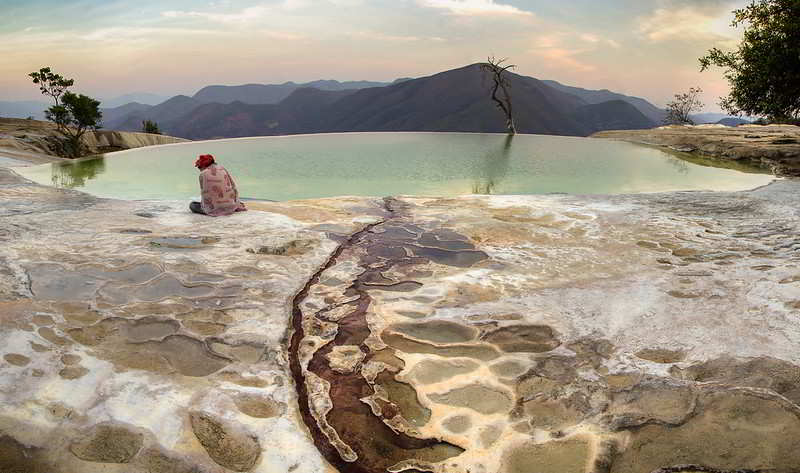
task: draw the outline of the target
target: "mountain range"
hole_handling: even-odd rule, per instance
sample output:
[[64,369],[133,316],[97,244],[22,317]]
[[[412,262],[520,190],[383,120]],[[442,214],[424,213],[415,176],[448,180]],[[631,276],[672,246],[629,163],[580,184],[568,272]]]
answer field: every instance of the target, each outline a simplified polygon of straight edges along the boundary
[[[490,99],[489,86],[491,79],[478,63],[416,79],[405,78],[390,82],[320,80],[306,83],[250,84],[234,86],[213,85],[202,88],[192,96],[178,95],[153,105],[154,94],[129,94],[131,98],[140,97],[144,102],[135,101],[103,109],[103,125],[107,130],[140,131],[144,120],[156,121],[163,133],[192,139],[355,131],[427,131],[504,132],[504,116]],[[601,130],[650,128],[661,124],[666,112],[643,99],[605,90],[591,90],[509,73],[517,130],[522,133],[529,133],[585,136]],[[39,116],[45,104],[36,102],[0,102],[0,116]]]
[[[104,110],[104,126],[109,129],[139,130],[144,119],[156,121],[164,133],[192,139],[330,132],[363,131],[429,131],[504,132],[504,116],[490,99],[489,89],[490,79],[477,63],[468,66],[417,79],[401,79],[392,83],[319,81],[303,84],[288,83],[276,85],[209,86],[192,96],[177,96],[155,106],[132,104]],[[657,108],[645,100],[605,91],[592,91],[565,86],[558,83],[509,73],[516,123],[519,132],[581,136],[608,129],[641,129],[656,126]]]
[[253,104],[271,104],[278,103],[286,98],[298,88],[315,88],[321,90],[334,91],[375,87],[382,87],[391,84],[382,82],[360,81],[353,81],[341,82],[334,80],[320,80],[307,83],[299,84],[290,81],[282,84],[250,84],[235,86],[226,86],[216,85],[204,87],[192,97],[197,100],[204,103],[231,103],[237,101]]
[[[25,118],[32,117],[38,120],[45,120],[44,111],[50,107],[52,103],[41,101],[0,101],[0,117],[13,118]],[[101,106],[105,110],[109,110],[136,103],[140,105],[155,105],[164,101],[170,97],[148,93],[131,93],[108,99],[101,99]]]

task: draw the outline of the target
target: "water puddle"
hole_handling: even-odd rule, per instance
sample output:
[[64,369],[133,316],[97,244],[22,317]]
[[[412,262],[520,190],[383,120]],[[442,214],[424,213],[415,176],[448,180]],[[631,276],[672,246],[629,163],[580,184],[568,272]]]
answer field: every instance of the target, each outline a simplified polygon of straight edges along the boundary
[[410,371],[409,376],[421,385],[427,385],[442,382],[457,376],[470,373],[478,369],[480,365],[474,361],[466,360],[431,360],[427,359],[420,362]]
[[483,361],[490,361],[500,357],[499,351],[492,346],[487,344],[468,344],[437,345],[414,340],[392,331],[384,331],[380,338],[389,346],[403,352],[411,353],[434,354],[443,357],[453,358],[460,357],[471,358]]
[[467,241],[461,240],[452,240],[440,239],[440,235],[435,234],[437,233],[425,232],[417,241],[419,245],[453,251],[460,250],[474,250],[474,245],[473,245]]
[[181,335],[172,335],[159,342],[146,342],[141,345],[151,352],[156,353],[166,358],[171,366],[181,374],[185,376],[200,377],[208,376],[230,364],[232,360],[212,354],[208,351],[204,343],[193,338]]
[[447,392],[439,394],[429,394],[428,397],[434,402],[456,407],[462,407],[474,410],[484,415],[488,415],[507,412],[512,406],[512,399],[508,394],[481,384],[472,384],[463,387],[457,388]]
[[406,245],[405,247],[410,251],[413,256],[424,258],[438,264],[466,268],[471,267],[475,264],[488,258],[487,254],[481,251],[471,250],[453,251],[446,249],[414,245]]
[[167,336],[175,333],[180,329],[180,325],[177,321],[168,319],[163,320],[147,318],[136,320],[128,323],[125,329],[125,335],[132,341],[144,341],[154,339],[161,339]]
[[487,342],[491,343],[506,352],[524,352],[541,353],[551,351],[558,347],[561,343],[555,330],[548,326],[542,325],[514,325],[501,328],[488,333],[482,338]]
[[406,336],[434,343],[453,343],[468,342],[476,338],[479,332],[475,328],[448,321],[435,320],[425,322],[396,324],[388,328]]
[[168,273],[140,285],[128,285],[114,284],[103,287],[100,294],[110,302],[116,304],[123,304],[134,301],[143,302],[155,302],[170,298],[196,298],[213,295],[215,288],[208,283],[201,283],[185,284],[173,275]]
[[[431,412],[420,403],[416,390],[409,385],[396,380],[394,374],[387,370],[380,373],[376,379],[376,384],[383,388],[388,395],[388,400],[397,406],[402,417],[416,427],[422,427],[430,420]],[[386,414],[386,417],[391,418],[392,416]]]

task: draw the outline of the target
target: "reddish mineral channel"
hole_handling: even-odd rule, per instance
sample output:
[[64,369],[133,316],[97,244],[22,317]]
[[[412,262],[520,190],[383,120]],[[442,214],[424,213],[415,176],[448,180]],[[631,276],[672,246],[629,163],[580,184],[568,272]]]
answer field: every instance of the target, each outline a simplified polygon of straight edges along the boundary
[[[403,367],[403,362],[395,356],[393,347],[374,352],[364,343],[370,334],[366,316],[372,302],[369,291],[412,291],[423,285],[417,281],[391,279],[385,276],[390,270],[403,274],[417,274],[413,266],[430,262],[462,267],[467,267],[487,257],[463,237],[447,230],[426,230],[409,222],[401,202],[385,199],[386,216],[383,221],[366,227],[343,241],[320,270],[315,273],[293,300],[293,334],[289,347],[290,366],[298,393],[299,407],[316,445],[330,463],[343,472],[364,473],[386,472],[389,468],[408,461],[419,466],[404,471],[412,472],[424,470],[426,464],[434,464],[461,454],[463,448],[435,439],[414,437],[388,425],[402,417],[404,425],[412,429],[426,423],[430,414],[419,402],[414,388],[396,380],[394,374]],[[348,256],[360,254],[359,265],[366,269],[344,292],[343,297],[351,300],[349,313],[337,321],[338,329],[335,338],[315,352],[308,365],[307,371],[330,383],[329,395],[333,405],[325,419],[342,441],[356,453],[357,460],[350,462],[343,459],[324,433],[310,410],[308,391],[299,355],[299,347],[305,337],[301,305],[324,271],[335,265],[345,251]],[[332,370],[327,357],[337,346],[358,346],[364,355],[363,363],[380,360],[395,370],[384,370],[372,380],[365,379],[360,370],[344,373]],[[373,397],[375,403],[372,407],[361,399],[376,395],[376,385],[380,385],[388,400]],[[329,324],[324,315],[327,308],[321,308],[314,317]]]

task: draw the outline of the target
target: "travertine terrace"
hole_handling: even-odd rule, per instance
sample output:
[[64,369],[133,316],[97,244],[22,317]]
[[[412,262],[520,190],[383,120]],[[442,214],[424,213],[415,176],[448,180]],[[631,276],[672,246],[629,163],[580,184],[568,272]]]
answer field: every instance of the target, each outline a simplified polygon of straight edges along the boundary
[[618,196],[507,196],[340,198],[280,203],[250,203],[250,211],[217,220],[187,213],[185,202],[107,200],[28,183],[7,169],[0,174],[0,471],[49,473],[196,472],[329,472],[616,473],[765,471],[788,473],[800,469],[800,324],[800,183],[786,179],[747,193],[696,192]]
[[742,125],[735,127],[713,125],[681,126],[675,125],[643,130],[620,130],[597,132],[594,137],[622,140],[665,147],[701,157],[710,157],[731,162],[733,168],[738,162],[772,169],[775,174],[790,176],[800,176],[800,127],[791,125]]

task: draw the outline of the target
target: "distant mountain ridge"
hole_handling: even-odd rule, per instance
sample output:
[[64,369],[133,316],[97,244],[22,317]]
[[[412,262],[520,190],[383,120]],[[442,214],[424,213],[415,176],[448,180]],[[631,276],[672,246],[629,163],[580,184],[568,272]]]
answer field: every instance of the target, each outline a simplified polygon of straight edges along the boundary
[[[488,94],[488,80],[478,63],[426,77],[397,81],[390,85],[349,90],[323,90],[311,87],[298,88],[277,104],[256,104],[239,101],[228,103],[208,103],[199,105],[188,113],[158,113],[152,108],[137,116],[136,122],[144,118],[158,121],[160,128],[171,135],[195,139],[329,132],[364,131],[432,131],[505,132],[504,119]],[[619,128],[634,129],[649,128],[657,125],[627,101],[620,100],[592,103],[578,96],[556,89],[537,79],[510,73],[517,130],[522,133],[532,133],[586,136],[596,131]]]
[[[141,129],[143,119],[156,121],[163,132],[192,139],[346,131],[443,131],[504,132],[504,121],[488,94],[488,79],[476,64],[416,79],[404,78],[389,82],[319,80],[302,84],[291,82],[280,84],[247,84],[236,86],[215,85],[204,87],[192,96],[178,95],[156,105],[134,102],[117,107],[103,109],[103,126],[107,129],[136,131]],[[557,82],[510,74],[517,127],[520,132],[584,136],[601,130],[650,128],[659,124],[665,112],[643,99],[603,90],[591,90],[568,86]],[[0,116],[3,109],[0,101]]]
[[567,86],[553,80],[543,80],[544,83],[558,90],[575,95],[585,100],[590,104],[598,104],[604,102],[615,100],[621,100],[629,103],[635,107],[643,114],[655,123],[660,124],[663,122],[666,116],[666,111],[657,107],[646,100],[638,97],[634,97],[612,92],[606,89],[598,90],[591,90],[577,87]]
[[141,92],[134,92],[111,98],[101,99],[101,106],[104,108],[109,109],[122,106],[131,103],[138,103],[146,105],[156,105],[168,99],[170,96]]
[[697,124],[710,124],[719,123],[724,120],[728,122],[740,124],[745,123],[750,123],[756,120],[756,117],[750,117],[746,116],[738,117],[722,113],[699,113],[690,115],[690,118]]
[[716,124],[719,124],[727,126],[734,127],[741,125],[747,124],[751,124],[752,122],[748,120],[742,118],[734,117],[727,117],[717,121]]
[[353,81],[341,82],[334,80],[318,80],[309,83],[299,84],[292,82],[288,82],[281,84],[249,84],[234,86],[215,85],[204,87],[195,94],[193,98],[204,103],[218,103],[225,104],[237,101],[250,104],[273,104],[282,101],[297,89],[310,87],[322,90],[333,91],[379,87],[390,85],[390,83],[365,81]]
[[32,117],[37,120],[45,120],[44,111],[52,105],[50,104],[37,101],[7,101],[3,102],[0,102],[0,117],[11,118],[25,118]]

